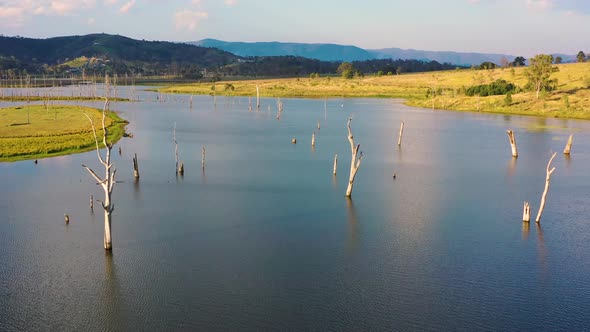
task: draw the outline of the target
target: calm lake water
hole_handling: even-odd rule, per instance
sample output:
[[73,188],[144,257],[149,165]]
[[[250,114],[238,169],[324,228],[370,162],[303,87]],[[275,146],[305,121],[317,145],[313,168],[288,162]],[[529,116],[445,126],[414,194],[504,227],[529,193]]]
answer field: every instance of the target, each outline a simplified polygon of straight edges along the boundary
[[[99,198],[104,194],[80,165],[84,162],[100,172],[95,152],[33,161],[0,164],[0,330],[524,330],[579,330],[590,329],[590,122],[515,116],[437,111],[405,107],[400,101],[376,99],[335,99],[323,100],[285,99],[282,117],[276,120],[276,99],[262,99],[262,110],[248,112],[248,98],[218,97],[216,108],[211,96],[195,96],[190,111],[187,96],[168,96],[166,102],[156,102],[157,94],[136,90],[142,101],[111,104],[131,124],[126,128],[135,137],[121,139],[122,155],[114,154],[119,182],[114,188],[113,255],[104,255],[102,213],[96,205],[94,215],[88,207],[89,195]],[[535,218],[544,184],[546,163],[554,150],[558,152],[541,227],[521,223],[523,201],[530,200]],[[344,197],[351,162],[345,122],[351,114],[354,137],[364,154],[351,201]],[[185,163],[185,176],[176,177],[172,131],[176,122],[180,157]],[[514,128],[520,156],[512,160],[506,131]],[[132,153],[138,153],[141,178],[138,184],[132,179]],[[561,154],[569,133],[575,133],[571,159]],[[396,147],[400,120],[406,121],[402,149]],[[332,159],[337,152],[339,157],[338,175],[332,176]],[[207,150],[206,170],[201,171],[201,146]],[[316,129],[316,149],[311,148],[311,134]],[[63,213],[70,214],[70,225],[64,225]],[[131,95],[130,88],[120,88],[120,95]],[[100,107],[101,103],[83,103]]]

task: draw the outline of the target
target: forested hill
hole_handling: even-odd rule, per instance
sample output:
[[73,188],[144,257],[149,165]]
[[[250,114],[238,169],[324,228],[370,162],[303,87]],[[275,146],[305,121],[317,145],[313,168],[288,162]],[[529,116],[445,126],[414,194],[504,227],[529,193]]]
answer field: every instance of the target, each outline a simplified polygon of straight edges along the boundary
[[24,67],[35,72],[38,67],[59,65],[80,57],[94,58],[94,57],[117,62],[119,66],[150,67],[175,63],[179,65],[191,65],[203,68],[213,68],[236,62],[238,57],[228,52],[217,49],[201,47],[182,43],[176,43],[161,41],[154,41],[136,40],[122,36],[105,34],[89,34],[91,35],[59,37],[44,39],[38,39],[0,36],[0,66],[6,67],[12,65],[18,67]]
[[[79,75],[99,75],[110,73],[150,76],[158,76],[162,75],[192,79],[219,79],[225,77],[285,77],[306,76],[312,74],[336,74],[341,61],[324,61],[298,56],[263,56],[241,57],[219,49],[172,42],[136,40],[118,35],[98,34],[91,35],[59,37],[44,39],[0,36],[0,77],[11,78],[24,77],[30,74],[62,76]],[[357,75],[376,73],[400,73],[455,69],[454,65],[429,61],[384,59],[386,60],[374,60],[352,61]]]

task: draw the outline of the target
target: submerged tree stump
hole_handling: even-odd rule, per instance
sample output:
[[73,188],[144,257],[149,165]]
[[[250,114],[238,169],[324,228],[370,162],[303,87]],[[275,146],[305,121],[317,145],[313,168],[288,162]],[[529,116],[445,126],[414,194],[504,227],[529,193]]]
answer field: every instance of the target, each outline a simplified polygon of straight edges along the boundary
[[570,134],[564,150],[563,153],[567,155],[569,155],[570,154],[573,141],[573,134]]
[[529,222],[530,220],[530,207],[529,202],[525,201],[524,203],[523,210],[523,222]]
[[337,173],[337,168],[338,158],[338,154],[335,154],[334,158],[333,169],[333,175],[336,175]]
[[513,158],[514,157],[518,157],[518,152],[516,144],[514,132],[511,130],[507,130],[507,133],[508,135],[512,153]]
[[133,163],[134,177],[136,180],[139,179],[140,175],[139,176],[138,162],[137,155],[135,152],[133,159]]

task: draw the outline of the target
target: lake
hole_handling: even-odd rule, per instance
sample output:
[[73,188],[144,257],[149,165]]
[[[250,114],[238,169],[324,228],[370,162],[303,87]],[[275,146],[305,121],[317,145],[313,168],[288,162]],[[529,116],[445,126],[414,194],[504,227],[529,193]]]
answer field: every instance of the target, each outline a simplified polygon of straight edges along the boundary
[[[138,96],[141,101],[111,104],[130,123],[126,129],[135,137],[122,139],[113,150],[119,183],[114,187],[113,255],[104,254],[102,212],[96,203],[94,214],[89,208],[90,194],[99,200],[104,194],[80,164],[86,164],[101,173],[95,152],[31,161],[0,164],[0,330],[519,330],[582,330],[590,327],[590,171],[590,121],[439,111],[406,107],[400,100],[372,99],[285,99],[281,120],[276,120],[276,100],[263,98],[261,110],[248,112],[248,97],[218,97],[194,96],[192,110],[187,95],[165,96],[165,102],[157,102],[157,93],[119,86],[119,96]],[[545,169],[552,152],[558,152],[541,226],[521,222],[523,201],[530,201],[532,220],[536,215],[545,182]],[[354,139],[364,154],[351,199],[344,198],[351,158],[345,121],[351,116]],[[185,176],[176,176],[173,134],[175,122],[180,158],[185,164]],[[506,129],[514,129],[520,157],[512,159]],[[133,181],[132,154],[139,154],[140,182]],[[562,154],[569,133],[575,134],[571,157]],[[73,87],[50,92],[69,95],[89,88]],[[406,121],[401,149],[396,144],[401,120]],[[332,161],[337,152],[339,159],[337,176],[332,176]],[[206,147],[206,168],[201,170],[201,147]],[[312,132],[316,130],[316,147],[311,147]],[[102,103],[83,102],[88,106],[102,107]],[[71,216],[69,225],[64,224],[64,214]]]

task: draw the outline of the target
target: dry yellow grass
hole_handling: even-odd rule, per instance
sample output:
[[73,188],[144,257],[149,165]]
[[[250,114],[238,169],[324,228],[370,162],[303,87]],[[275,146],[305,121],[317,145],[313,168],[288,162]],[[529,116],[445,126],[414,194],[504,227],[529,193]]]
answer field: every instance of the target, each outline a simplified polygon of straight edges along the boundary
[[[370,76],[348,80],[337,77],[273,79],[216,82],[215,87],[216,95],[252,96],[256,95],[256,85],[260,86],[261,96],[268,97],[300,97],[304,98],[347,97],[406,98],[408,105],[422,107],[441,109],[503,113],[590,119],[590,63],[558,64],[559,72],[553,73],[552,78],[558,78],[558,90],[546,94],[543,98],[537,100],[532,92],[521,92],[512,96],[513,102],[509,107],[504,104],[504,96],[472,97],[465,96],[462,91],[470,86],[489,83],[500,78],[513,83],[522,88],[526,85],[527,80],[524,74],[525,67],[489,70],[458,70],[376,77]],[[213,83],[195,83],[171,86],[159,90],[165,93],[213,94]],[[442,89],[443,93],[434,98],[426,96],[429,89]]]

